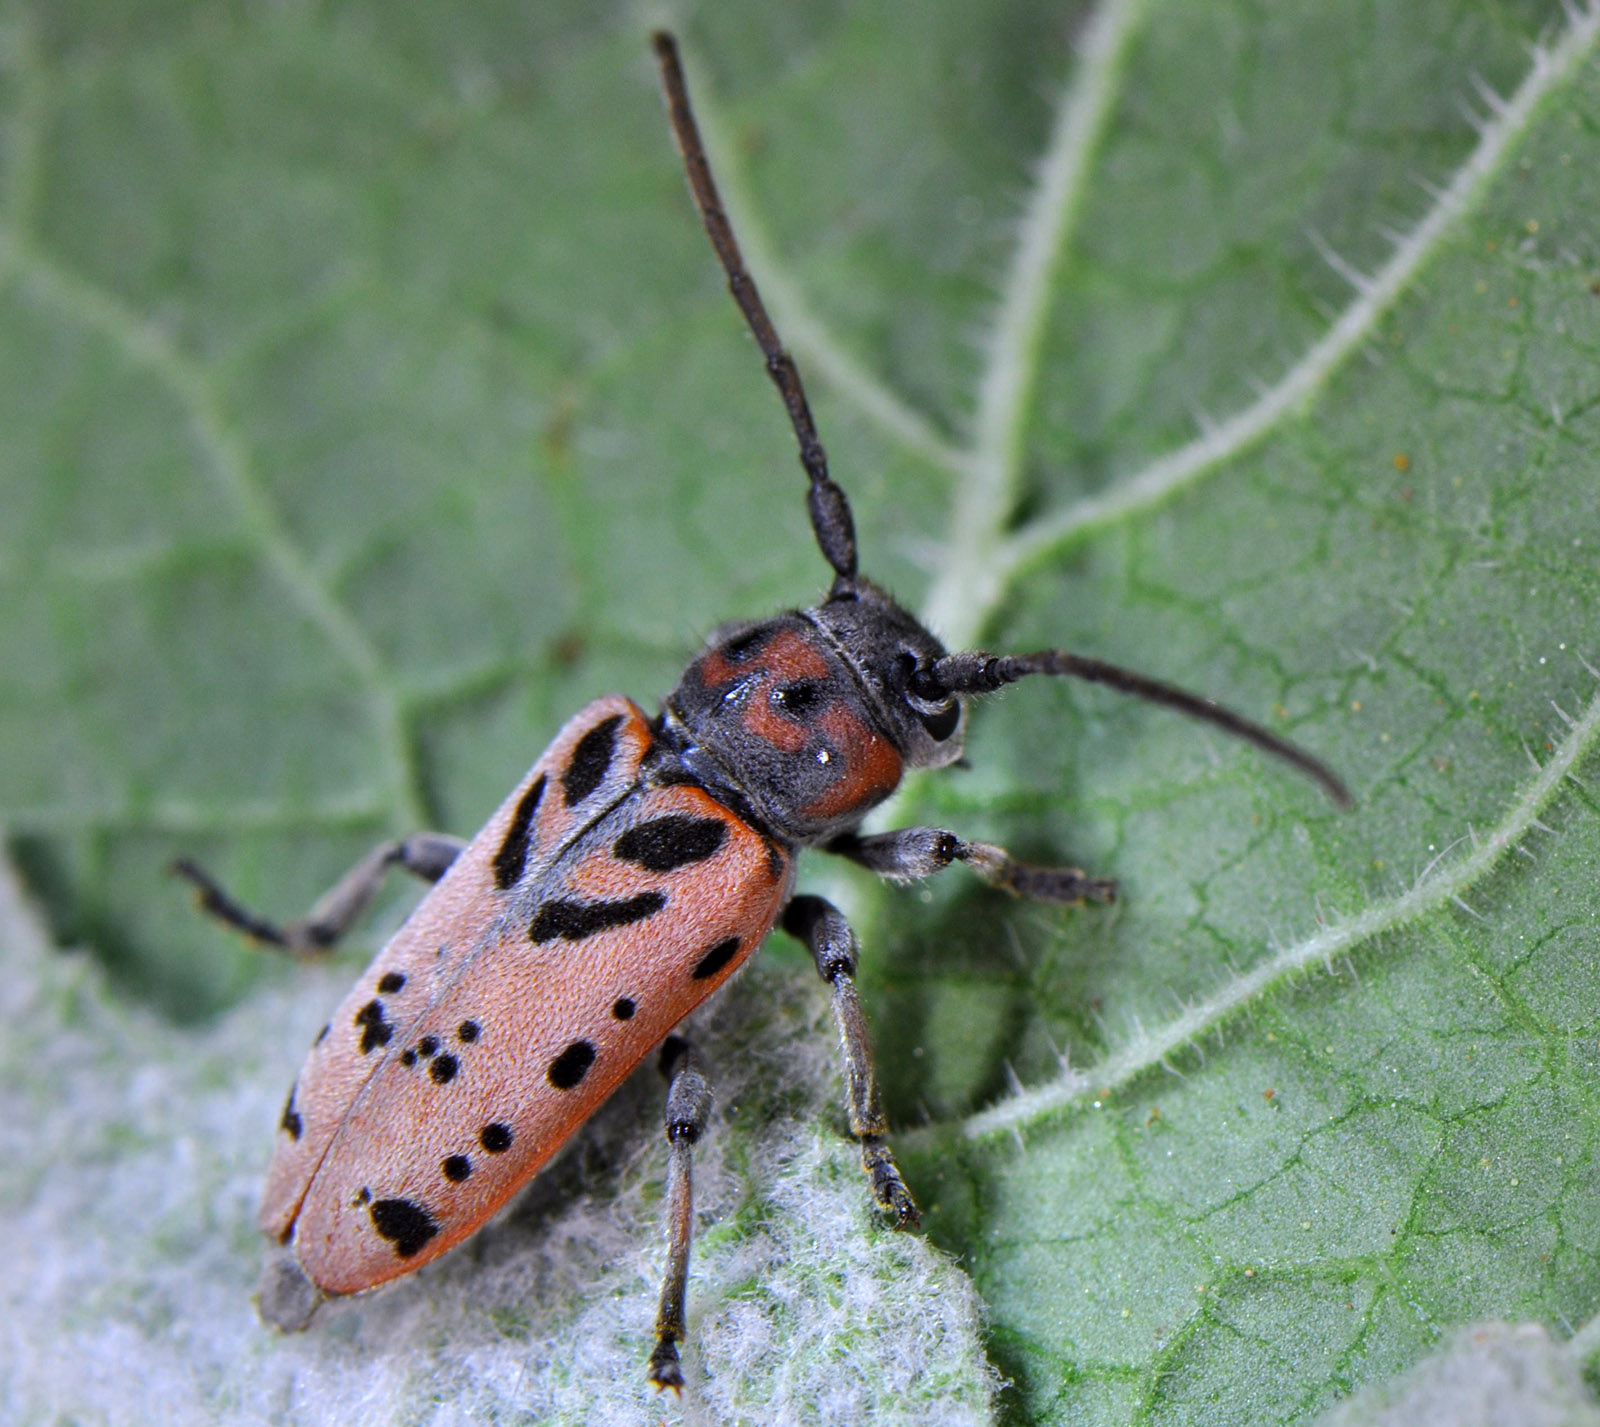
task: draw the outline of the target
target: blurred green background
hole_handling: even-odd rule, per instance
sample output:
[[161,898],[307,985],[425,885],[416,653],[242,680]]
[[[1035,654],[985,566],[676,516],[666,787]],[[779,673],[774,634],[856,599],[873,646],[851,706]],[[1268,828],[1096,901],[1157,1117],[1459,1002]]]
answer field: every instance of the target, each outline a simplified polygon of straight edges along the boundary
[[[166,1061],[250,1032],[253,997],[290,995],[294,974],[203,923],[162,868],[191,854],[267,911],[296,913],[376,839],[423,825],[469,834],[576,707],[614,688],[652,707],[709,627],[813,598],[823,585],[787,425],[698,229],[666,130],[644,36],[655,22],[680,26],[730,204],[809,383],[836,474],[855,502],[865,570],[916,605],[931,594],[996,649],[1061,644],[1209,692],[1314,748],[1349,778],[1360,803],[1341,816],[1292,775],[1175,717],[1083,688],[1024,686],[976,715],[968,767],[913,787],[896,811],[1122,879],[1121,906],[1066,913],[1010,903],[958,876],[909,892],[813,864],[802,879],[847,902],[865,941],[862,981],[909,1177],[929,1209],[928,1240],[967,1274],[989,1313],[972,1355],[919,1408],[1029,1422],[1307,1422],[1358,1386],[1410,1366],[1462,1323],[1497,1316],[1577,1330],[1600,1303],[1600,1204],[1595,1195],[1594,800],[1580,782],[1537,797],[1541,828],[1464,893],[1400,920],[1399,899],[1429,865],[1493,838],[1549,757],[1589,746],[1567,726],[1593,699],[1600,313],[1600,93],[1590,23],[1541,0],[882,5],[311,4],[19,3],[0,3],[0,823],[55,941],[89,951],[98,1010]],[[1084,511],[1278,388],[1343,314],[1355,335],[1307,399],[1256,423],[1167,498],[1082,524],[989,582],[1005,538]],[[1322,927],[1374,910],[1389,920],[1333,967],[1255,992],[1204,1041],[1140,1060],[1139,1044]],[[1378,273],[1478,153],[1483,175],[1419,254],[1403,298],[1360,310],[1360,275]],[[985,1106],[1123,1052],[1133,1067],[1098,1104],[1082,1093],[983,1135]],[[721,1368],[732,1421],[796,1352],[794,1325]],[[198,1097],[268,1065],[273,1099],[299,1050],[271,1015]],[[818,1011],[807,958],[778,937],[759,985]],[[730,1181],[761,1203],[759,1129],[727,1122]],[[11,1052],[34,1063],[77,1022],[49,997]],[[846,1166],[835,1087],[825,1079],[796,1110]],[[911,1271],[862,1211],[848,1229],[891,1286]],[[1055,261],[1018,268],[1018,236],[1065,214]],[[398,885],[338,976],[350,976],[415,894]],[[114,1157],[120,1069],[105,1062],[94,1119]],[[785,1034],[731,1017],[714,1065]],[[237,1255],[270,1123],[238,1174]],[[221,1369],[190,1387],[214,1411],[249,1395]],[[73,1112],[66,1085],[43,1078],[26,1120]],[[1045,154],[1079,158],[1057,205],[1039,181]],[[894,1359],[894,1312],[845,1334]],[[23,1216],[39,1183],[19,1169],[3,1202]],[[961,1275],[918,1248],[914,1260],[959,1298]],[[1039,315],[1032,337],[997,317],[1025,298]],[[22,1126],[23,1165],[52,1142]],[[607,1170],[651,1183],[653,1158]],[[511,1391],[492,1410],[542,1416]],[[990,1404],[983,1358],[1010,1384]]]

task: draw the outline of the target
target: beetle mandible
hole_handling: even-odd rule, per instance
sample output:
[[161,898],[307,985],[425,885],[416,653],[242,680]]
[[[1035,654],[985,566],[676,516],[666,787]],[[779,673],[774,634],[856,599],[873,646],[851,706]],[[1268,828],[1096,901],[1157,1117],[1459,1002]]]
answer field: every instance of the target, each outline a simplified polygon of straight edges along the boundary
[[429,832],[381,844],[300,919],[279,926],[248,911],[191,861],[176,863],[206,911],[251,937],[301,956],[323,955],[339,941],[395,864],[434,884],[321,1030],[287,1098],[260,1211],[261,1228],[284,1249],[269,1259],[259,1300],[263,1318],[286,1331],[304,1327],[322,1298],[362,1291],[420,1267],[473,1233],[544,1165],[634,1068],[656,1050],[667,1081],[667,1263],[648,1374],[657,1386],[678,1389],[692,1214],[691,1157],[713,1099],[706,1074],[678,1025],[748,959],[776,923],[806,945],[828,987],[842,1045],[848,1116],[876,1204],[896,1227],[916,1226],[917,1210],[890,1148],[864,1018],[854,985],[858,940],[840,910],[819,896],[791,894],[797,851],[815,846],[897,881],[926,878],[959,862],[1012,894],[1054,903],[1114,900],[1115,884],[1073,869],[1026,866],[999,847],[929,826],[862,835],[858,827],[911,770],[947,767],[961,756],[967,702],[1034,674],[1079,677],[1176,710],[1248,741],[1310,775],[1341,805],[1349,798],[1338,777],[1311,755],[1210,700],[1101,661],[1056,649],[1015,656],[949,651],[893,598],[859,574],[850,503],[831,477],[797,369],[780,342],[741,256],[702,148],[673,37],[654,35],[672,129],[709,239],[785,405],[798,441],[815,540],[834,577],[819,605],[716,629],[652,719],[623,696],[601,697],[571,719],[471,842]]

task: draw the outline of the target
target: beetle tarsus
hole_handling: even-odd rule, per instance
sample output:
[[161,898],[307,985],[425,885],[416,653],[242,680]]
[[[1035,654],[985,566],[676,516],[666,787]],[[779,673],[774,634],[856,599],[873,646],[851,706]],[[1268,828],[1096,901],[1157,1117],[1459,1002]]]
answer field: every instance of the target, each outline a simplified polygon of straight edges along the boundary
[[887,1143],[874,1135],[862,1138],[862,1158],[876,1204],[891,1220],[897,1229],[914,1229],[920,1227],[920,1215]]
[[288,933],[277,924],[260,917],[238,902],[198,864],[187,858],[179,858],[169,864],[169,872],[194,886],[196,904],[202,912],[243,934],[255,942],[281,949],[291,949]]
[[1061,904],[1080,904],[1087,901],[1109,904],[1117,899],[1116,880],[1090,877],[1080,869],[1069,867],[1042,867],[1020,862],[998,845],[974,842],[963,844],[958,856],[991,884],[1023,898]]
[[659,1338],[649,1361],[648,1380],[660,1390],[670,1390],[681,1396],[684,1383],[676,1340],[662,1334]]

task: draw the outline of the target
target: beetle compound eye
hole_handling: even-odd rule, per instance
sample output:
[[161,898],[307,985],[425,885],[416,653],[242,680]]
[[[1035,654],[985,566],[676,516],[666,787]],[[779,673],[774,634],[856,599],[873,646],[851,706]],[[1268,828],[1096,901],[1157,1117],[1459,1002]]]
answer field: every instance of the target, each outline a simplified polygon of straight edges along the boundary
[[959,725],[961,713],[959,702],[951,698],[940,707],[927,711],[913,704],[913,709],[926,732],[937,742],[943,742],[952,736]]

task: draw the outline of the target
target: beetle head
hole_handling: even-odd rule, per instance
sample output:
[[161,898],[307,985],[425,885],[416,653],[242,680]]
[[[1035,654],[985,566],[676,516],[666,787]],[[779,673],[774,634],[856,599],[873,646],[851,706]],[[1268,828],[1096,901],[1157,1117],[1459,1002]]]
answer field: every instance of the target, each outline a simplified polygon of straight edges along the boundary
[[962,701],[935,681],[932,668],[947,652],[937,638],[887,593],[865,579],[857,578],[846,591],[841,591],[804,615],[827,635],[869,696],[887,737],[895,744],[908,768],[946,767],[960,758],[964,746],[965,712]]

